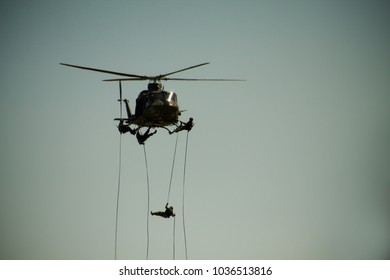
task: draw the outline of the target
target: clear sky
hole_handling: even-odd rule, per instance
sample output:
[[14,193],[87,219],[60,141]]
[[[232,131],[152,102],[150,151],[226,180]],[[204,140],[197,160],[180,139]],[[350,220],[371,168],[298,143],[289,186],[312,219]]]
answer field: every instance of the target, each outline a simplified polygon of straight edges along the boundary
[[[0,4],[0,153],[0,259],[114,259],[115,216],[118,174],[119,136],[114,118],[119,116],[118,84],[100,82],[114,76],[59,66],[62,62],[142,75],[155,75],[206,62],[212,64],[175,75],[190,78],[243,78],[247,82],[165,82],[165,89],[177,92],[184,121],[193,116],[196,125],[189,135],[185,197],[185,219],[189,259],[388,259],[390,255],[390,109],[390,5],[389,1],[286,1],[202,1],[85,1],[22,1],[2,0]],[[118,235],[118,259],[145,259],[146,249],[147,192],[143,149],[130,134],[122,137],[122,172]],[[161,210],[166,202],[175,137],[161,130],[147,142],[150,183],[150,210]],[[185,259],[182,217],[182,183],[185,137],[182,133],[179,141],[170,201],[176,212],[176,258]],[[172,259],[173,221],[150,217],[150,259]],[[147,82],[130,82],[123,85],[124,95],[132,104],[140,91],[146,88]]]

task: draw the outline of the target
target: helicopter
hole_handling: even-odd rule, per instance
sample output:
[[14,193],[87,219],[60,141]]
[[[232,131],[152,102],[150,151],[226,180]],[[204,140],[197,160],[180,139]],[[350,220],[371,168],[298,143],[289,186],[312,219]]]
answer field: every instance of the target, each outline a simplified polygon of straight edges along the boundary
[[[64,63],[59,63],[62,65],[87,70],[127,77],[123,78],[106,79],[102,81],[115,81],[119,82],[120,94],[119,102],[124,102],[127,114],[127,118],[120,117],[114,120],[119,121],[118,130],[122,133],[130,132],[131,134],[136,135],[139,143],[143,144],[145,140],[156,132],[150,134],[150,128],[165,128],[170,134],[184,130],[190,130],[193,125],[193,120],[191,117],[188,122],[179,121],[179,117],[183,111],[180,111],[178,103],[177,94],[172,91],[165,91],[161,81],[173,80],[180,81],[245,81],[238,79],[199,79],[177,78],[172,78],[167,76],[209,64],[209,62],[206,62],[171,72],[155,76],[139,75],[117,72],[106,70]],[[128,99],[122,99],[122,90],[121,81],[141,81],[149,80],[147,89],[140,92],[135,102],[135,111],[133,115]],[[140,134],[140,129],[144,127],[148,129],[144,134]],[[168,126],[175,126],[175,130],[170,130]],[[131,128],[132,124],[136,128]]]

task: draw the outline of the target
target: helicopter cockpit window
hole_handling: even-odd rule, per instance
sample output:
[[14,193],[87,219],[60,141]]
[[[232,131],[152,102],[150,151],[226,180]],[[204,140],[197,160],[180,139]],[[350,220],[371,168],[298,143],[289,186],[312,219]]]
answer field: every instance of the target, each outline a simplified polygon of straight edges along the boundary
[[159,100],[164,101],[165,97],[164,92],[156,92],[152,95],[154,99],[155,100]]
[[167,94],[166,98],[169,103],[173,105],[176,105],[177,103],[177,97],[176,93],[172,92],[166,92],[166,96]]

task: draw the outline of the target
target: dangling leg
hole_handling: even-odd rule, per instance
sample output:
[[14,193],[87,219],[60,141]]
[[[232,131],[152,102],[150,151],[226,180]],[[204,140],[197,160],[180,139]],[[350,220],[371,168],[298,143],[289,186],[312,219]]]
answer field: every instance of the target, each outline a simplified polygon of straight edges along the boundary
[[166,218],[166,213],[162,211],[152,212],[151,210],[151,215],[154,216],[160,216]]

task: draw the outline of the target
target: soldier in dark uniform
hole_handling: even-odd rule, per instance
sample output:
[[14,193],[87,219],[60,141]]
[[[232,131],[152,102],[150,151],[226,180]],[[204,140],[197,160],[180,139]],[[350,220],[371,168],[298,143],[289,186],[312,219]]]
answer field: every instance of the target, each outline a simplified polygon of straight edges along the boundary
[[117,126],[120,133],[123,134],[129,132],[133,135],[137,134],[136,133],[136,129],[131,129],[129,125],[125,125],[123,121],[124,120],[121,120],[118,126]]
[[194,118],[190,117],[188,122],[184,123],[185,122],[180,121],[180,125],[174,130],[171,132],[169,133],[171,134],[175,133],[176,131],[176,133],[181,131],[184,130],[190,131],[193,127],[194,126],[193,119]]
[[170,216],[175,217],[175,215],[173,211],[173,207],[172,206],[168,207],[168,202],[165,206],[165,211],[161,211],[153,212],[151,210],[151,215],[156,216],[160,216],[164,218],[169,218],[172,217]]
[[157,131],[157,130],[152,133],[150,133],[150,126],[144,134],[140,134],[139,131],[137,131],[136,136],[137,139],[139,144],[142,145],[144,145],[145,142],[148,138],[158,132]]

